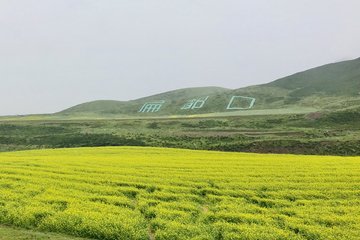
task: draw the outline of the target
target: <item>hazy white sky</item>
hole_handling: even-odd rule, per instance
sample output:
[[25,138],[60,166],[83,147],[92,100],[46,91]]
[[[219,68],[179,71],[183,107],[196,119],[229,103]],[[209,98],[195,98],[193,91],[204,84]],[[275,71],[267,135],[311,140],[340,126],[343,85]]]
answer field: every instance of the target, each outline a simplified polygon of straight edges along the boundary
[[0,115],[40,113],[53,113],[83,102],[98,100],[130,100],[180,88],[210,86],[219,86],[233,89],[256,84],[266,83],[291,74],[324,64],[360,57],[360,0],[254,0],[250,1],[228,0],[222,1],[216,0],[146,0],[0,0]]

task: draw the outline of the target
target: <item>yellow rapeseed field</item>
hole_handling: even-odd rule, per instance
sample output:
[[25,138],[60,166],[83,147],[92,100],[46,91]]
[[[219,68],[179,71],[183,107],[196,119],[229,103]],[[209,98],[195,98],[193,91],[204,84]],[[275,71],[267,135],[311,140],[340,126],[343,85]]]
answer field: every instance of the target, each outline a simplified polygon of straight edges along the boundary
[[0,223],[27,228],[36,228],[40,230],[66,233],[70,235],[101,239],[176,239],[218,240],[253,239],[360,239],[360,157],[308,156],[212,152],[157,148],[123,147],[103,147],[28,151],[5,153],[0,153]]

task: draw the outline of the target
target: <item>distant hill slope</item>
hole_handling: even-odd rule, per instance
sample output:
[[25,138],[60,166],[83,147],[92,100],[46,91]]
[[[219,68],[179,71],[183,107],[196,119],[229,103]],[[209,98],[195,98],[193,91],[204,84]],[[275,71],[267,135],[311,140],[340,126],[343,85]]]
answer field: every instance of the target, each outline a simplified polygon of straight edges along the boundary
[[[305,107],[316,108],[320,110],[337,110],[360,106],[360,58],[353,60],[329,64],[294,74],[290,76],[279,79],[270,83],[231,90],[226,88],[214,87],[190,88],[176,90],[158,94],[130,101],[95,101],[81,104],[57,113],[61,115],[99,115],[103,116],[116,115],[145,116],[178,115],[188,115],[245,110],[251,107],[251,110],[274,109]],[[157,101],[161,106],[153,112],[145,108]]]
[[146,102],[149,102],[163,100],[171,100],[173,101],[177,99],[192,99],[200,96],[218,93],[229,91],[230,89],[219,87],[199,87],[195,88],[188,88],[175,90],[146,97],[134,100],[126,101],[100,100],[89,102],[84,103],[71,107],[58,113],[65,115],[69,114],[84,113],[94,113],[117,114],[136,113],[139,109],[135,111],[133,110],[133,106],[142,105]]
[[230,89],[219,87],[199,87],[195,88],[188,88],[171,91],[154,95],[130,101],[132,102],[143,101],[169,100],[180,99],[195,98],[199,96],[225,92],[230,90]]
[[284,88],[292,91],[289,96],[296,97],[305,97],[320,93],[331,95],[341,95],[358,96],[360,91],[360,57],[358,59],[347,61],[329,64],[292,75],[264,85],[264,86]]
[[69,113],[89,112],[94,112],[107,110],[117,108],[121,108],[129,104],[125,101],[105,100],[96,100],[98,101],[93,101],[80,104],[69,108],[58,113],[66,113],[71,114]]

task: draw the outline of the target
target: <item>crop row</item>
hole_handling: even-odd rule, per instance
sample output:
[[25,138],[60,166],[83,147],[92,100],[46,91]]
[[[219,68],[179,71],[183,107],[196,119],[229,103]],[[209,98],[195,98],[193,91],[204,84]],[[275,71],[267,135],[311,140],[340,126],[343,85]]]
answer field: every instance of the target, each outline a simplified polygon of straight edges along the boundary
[[157,239],[336,239],[357,239],[360,231],[360,192],[359,188],[360,172],[360,158],[340,157],[246,154],[197,151],[156,148],[116,147],[105,147],[14,152],[0,154],[0,223],[27,228],[36,228],[41,230],[67,233],[72,235],[100,239],[149,239],[152,234]]

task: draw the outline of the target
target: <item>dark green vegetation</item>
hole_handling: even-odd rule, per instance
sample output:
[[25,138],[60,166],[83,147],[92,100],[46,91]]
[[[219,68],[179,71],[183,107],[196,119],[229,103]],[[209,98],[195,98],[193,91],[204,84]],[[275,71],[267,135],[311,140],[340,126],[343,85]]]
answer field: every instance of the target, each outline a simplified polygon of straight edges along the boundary
[[[330,64],[305,71],[283,78],[267,84],[247,87],[233,90],[215,87],[194,88],[182,89],[159,94],[152,96],[130,101],[95,101],[78,105],[57,113],[56,115],[67,116],[85,116],[112,117],[135,116],[139,117],[201,114],[221,112],[226,113],[237,110],[227,110],[227,106],[233,96],[244,96],[257,99],[251,110],[295,108],[315,108],[320,111],[331,110],[340,110],[350,109],[360,105],[359,93],[360,91],[360,58],[353,60]],[[140,113],[138,112],[145,103],[164,100],[165,102],[157,113]],[[210,96],[202,108],[188,109],[181,109],[189,100],[196,99],[203,99],[207,96]],[[244,106],[240,103],[235,102],[231,107],[248,107],[248,103]]]
[[47,120],[35,121],[18,121],[0,122],[0,151],[10,151],[30,149],[49,148],[85,147],[106,146],[147,146],[177,148],[244,152],[277,153],[310,154],[350,156],[360,155],[360,107],[347,110],[322,113],[277,115],[259,116],[247,116],[208,118],[143,119],[121,120],[84,120],[62,121]]

